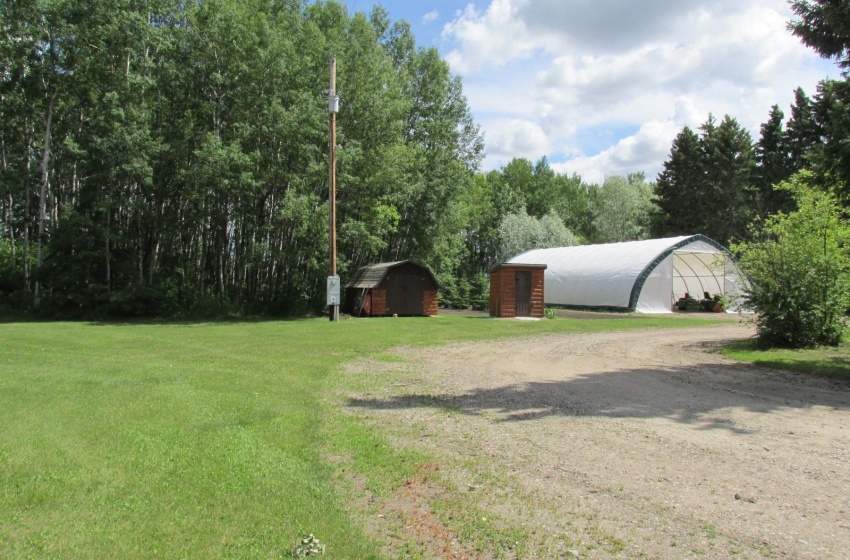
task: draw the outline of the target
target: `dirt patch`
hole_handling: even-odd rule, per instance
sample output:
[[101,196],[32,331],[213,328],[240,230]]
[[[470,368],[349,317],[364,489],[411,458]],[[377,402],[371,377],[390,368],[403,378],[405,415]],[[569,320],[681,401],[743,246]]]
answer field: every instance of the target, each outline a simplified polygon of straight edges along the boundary
[[741,325],[713,325],[703,328],[574,335],[556,335],[419,350],[399,350],[405,364],[355,363],[348,371],[361,382],[347,394],[349,408],[381,424],[394,445],[418,447],[441,459],[444,486],[476,494],[477,504],[497,518],[527,530],[529,538],[521,553],[500,551],[510,557],[655,558],[850,558],[850,387],[838,382],[733,363],[712,350],[725,341],[751,336],[751,330]]

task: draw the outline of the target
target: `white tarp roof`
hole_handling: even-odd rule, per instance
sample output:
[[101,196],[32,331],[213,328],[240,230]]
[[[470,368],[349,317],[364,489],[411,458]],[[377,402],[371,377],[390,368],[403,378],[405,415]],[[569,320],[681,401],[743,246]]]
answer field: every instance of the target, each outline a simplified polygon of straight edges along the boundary
[[728,308],[737,310],[735,304],[729,305],[730,300],[736,300],[742,291],[742,280],[728,250],[718,243],[702,235],[694,235],[639,241],[532,250],[512,258],[509,263],[546,264],[545,281],[545,304],[657,313],[671,313],[674,302],[688,293],[697,300],[703,298],[704,292],[726,296]]

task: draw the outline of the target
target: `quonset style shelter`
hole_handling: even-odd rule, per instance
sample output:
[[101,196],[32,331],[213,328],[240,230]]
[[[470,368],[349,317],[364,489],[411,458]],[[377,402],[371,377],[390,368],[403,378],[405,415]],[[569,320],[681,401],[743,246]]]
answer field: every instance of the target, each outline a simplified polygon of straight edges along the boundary
[[510,259],[510,263],[546,264],[545,281],[545,304],[575,308],[652,313],[671,313],[675,302],[687,293],[698,300],[705,294],[725,296],[727,311],[739,311],[738,301],[745,283],[728,249],[703,234],[650,240],[532,250]]
[[357,316],[432,316],[438,314],[438,296],[439,284],[429,268],[410,260],[372,264],[359,268],[346,286],[346,310],[351,314]]

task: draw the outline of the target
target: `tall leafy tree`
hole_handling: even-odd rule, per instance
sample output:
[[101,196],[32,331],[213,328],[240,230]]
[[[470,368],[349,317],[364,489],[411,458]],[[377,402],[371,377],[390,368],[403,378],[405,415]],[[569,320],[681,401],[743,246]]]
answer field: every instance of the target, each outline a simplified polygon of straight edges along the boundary
[[596,202],[599,195],[599,186],[595,184],[587,184],[577,173],[570,176],[556,174],[552,193],[551,208],[562,220],[567,228],[586,241],[596,239],[596,213],[599,206]]
[[521,253],[533,249],[578,245],[578,238],[567,228],[556,214],[551,213],[539,219],[529,215],[524,211],[505,216],[499,226],[500,252],[500,260],[505,261]]
[[634,173],[626,177],[614,176],[606,178],[599,189],[598,197],[595,201],[596,213],[595,223],[596,235],[594,241],[604,243],[646,239],[649,235],[650,219],[655,208],[653,203],[654,185],[646,183],[642,173]]
[[0,270],[0,300],[24,303],[39,293],[43,312],[58,314],[120,314],[244,310],[287,313],[320,307],[327,268],[327,85],[329,56],[338,57],[337,89],[343,103],[338,119],[339,160],[338,164],[339,268],[343,276],[368,260],[414,257],[439,267],[444,276],[473,264],[457,231],[464,229],[462,197],[481,158],[482,138],[468,110],[461,83],[434,49],[418,49],[408,24],[391,23],[379,7],[369,16],[348,13],[342,3],[293,0],[128,1],[14,0],[0,4],[0,214],[4,252],[13,264]]

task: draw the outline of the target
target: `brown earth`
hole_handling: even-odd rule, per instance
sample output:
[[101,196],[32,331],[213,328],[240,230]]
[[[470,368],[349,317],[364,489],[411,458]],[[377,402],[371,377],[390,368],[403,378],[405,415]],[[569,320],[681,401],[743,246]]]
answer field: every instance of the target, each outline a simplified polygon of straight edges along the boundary
[[[388,543],[387,555],[405,557],[399,543],[416,541],[422,557],[457,558],[495,557],[560,558],[761,558],[850,559],[850,387],[845,383],[735,363],[714,351],[721,343],[753,335],[748,326],[714,323],[703,328],[550,336],[399,351],[404,362],[370,361],[351,365],[345,397],[349,410],[379,424],[395,447],[422,450],[439,462],[439,476],[410,481],[396,496],[381,500],[369,530]],[[516,549],[502,545],[497,550],[463,541],[464,523],[433,510],[434,496],[449,502],[453,497],[486,512],[482,519],[499,527],[519,527],[525,538]],[[396,519],[394,528],[387,527],[386,519]]]

